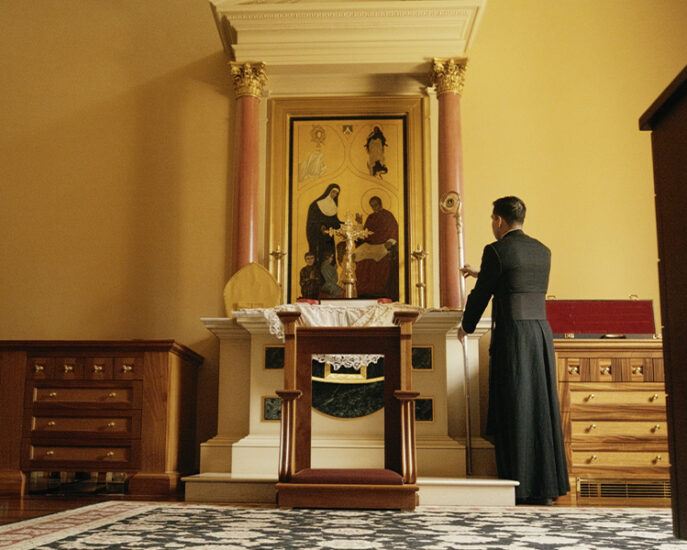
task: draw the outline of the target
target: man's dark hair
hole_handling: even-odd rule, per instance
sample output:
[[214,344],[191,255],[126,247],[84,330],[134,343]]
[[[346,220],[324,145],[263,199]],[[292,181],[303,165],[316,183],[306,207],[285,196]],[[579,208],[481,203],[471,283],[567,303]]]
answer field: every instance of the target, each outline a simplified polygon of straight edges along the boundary
[[513,196],[508,196],[497,199],[493,203],[493,214],[500,216],[510,225],[517,224],[521,224],[524,222],[526,213],[526,207],[523,201],[517,197]]

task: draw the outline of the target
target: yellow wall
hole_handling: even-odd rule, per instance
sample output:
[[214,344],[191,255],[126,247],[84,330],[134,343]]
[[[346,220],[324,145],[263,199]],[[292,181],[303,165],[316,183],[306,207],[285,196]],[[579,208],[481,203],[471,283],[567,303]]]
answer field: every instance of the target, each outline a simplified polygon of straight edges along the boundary
[[[200,441],[215,434],[218,343],[198,319],[223,315],[222,289],[229,276],[228,235],[232,223],[227,183],[231,168],[231,88],[224,55],[206,0],[42,0],[38,2],[0,0],[3,28],[0,34],[0,121],[0,339],[175,338],[207,357],[200,378]],[[490,0],[471,56],[463,102],[467,248],[469,260],[477,264],[483,245],[489,241],[490,201],[503,194],[519,194],[531,208],[526,229],[549,244],[555,255],[550,291],[560,298],[624,298],[632,293],[657,301],[656,255],[649,134],[637,131],[637,119],[685,63],[687,50],[687,3],[682,0]]]
[[687,62],[687,2],[680,0],[490,0],[472,50],[462,102],[464,146],[467,260],[478,265],[483,245],[492,240],[489,216],[493,199],[510,193],[520,196],[529,207],[525,230],[551,247],[553,260],[549,292],[560,299],[626,299],[632,294],[654,301],[657,325],[660,319],[650,134],[638,131],[638,119]]

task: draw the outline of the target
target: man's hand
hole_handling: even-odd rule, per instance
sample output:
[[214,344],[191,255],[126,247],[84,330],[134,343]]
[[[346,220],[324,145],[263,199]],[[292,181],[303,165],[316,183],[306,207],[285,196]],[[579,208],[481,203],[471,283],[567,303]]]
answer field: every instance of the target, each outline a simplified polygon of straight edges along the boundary
[[464,264],[466,265],[459,270],[462,275],[466,278],[471,276],[477,278],[479,274],[479,269],[477,269],[473,268],[470,264]]
[[462,341],[463,341],[463,339],[467,337],[467,333],[463,330],[462,325],[461,325],[458,330],[458,334],[457,335],[459,340]]

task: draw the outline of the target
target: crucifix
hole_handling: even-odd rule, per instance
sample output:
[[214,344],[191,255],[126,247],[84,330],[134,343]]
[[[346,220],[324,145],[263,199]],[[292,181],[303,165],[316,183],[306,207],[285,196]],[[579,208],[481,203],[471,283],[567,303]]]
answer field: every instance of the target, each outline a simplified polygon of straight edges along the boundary
[[343,270],[343,278],[342,282],[344,285],[346,298],[353,298],[355,293],[355,282],[356,282],[353,258],[353,250],[356,239],[365,238],[374,233],[365,228],[359,223],[353,221],[349,211],[346,215],[346,220],[338,229],[330,228],[326,232],[331,236],[335,236],[342,237],[346,243],[346,250],[342,264]]

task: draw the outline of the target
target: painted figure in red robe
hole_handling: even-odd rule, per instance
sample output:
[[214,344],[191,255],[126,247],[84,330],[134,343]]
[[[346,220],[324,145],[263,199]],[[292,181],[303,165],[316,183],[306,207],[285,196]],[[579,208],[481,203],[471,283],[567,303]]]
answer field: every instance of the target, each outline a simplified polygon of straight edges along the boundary
[[[383,208],[382,201],[378,196],[373,196],[369,202],[373,212],[367,217],[364,227],[373,233],[360,243],[354,251],[354,259],[356,263],[356,287],[358,298],[389,298],[397,302],[399,298],[398,259],[398,247],[399,229],[398,222],[390,211]],[[358,214],[355,219],[362,224],[362,217]]]

